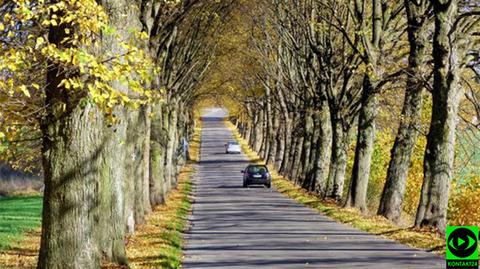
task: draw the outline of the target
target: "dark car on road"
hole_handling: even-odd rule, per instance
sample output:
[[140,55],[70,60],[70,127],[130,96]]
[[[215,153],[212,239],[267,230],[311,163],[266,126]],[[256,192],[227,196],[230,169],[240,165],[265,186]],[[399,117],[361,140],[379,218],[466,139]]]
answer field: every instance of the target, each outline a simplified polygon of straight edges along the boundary
[[267,167],[264,165],[249,165],[241,172],[244,174],[243,179],[243,187],[247,187],[251,185],[257,184],[264,185],[268,188],[272,187],[271,186],[271,176],[269,172]]

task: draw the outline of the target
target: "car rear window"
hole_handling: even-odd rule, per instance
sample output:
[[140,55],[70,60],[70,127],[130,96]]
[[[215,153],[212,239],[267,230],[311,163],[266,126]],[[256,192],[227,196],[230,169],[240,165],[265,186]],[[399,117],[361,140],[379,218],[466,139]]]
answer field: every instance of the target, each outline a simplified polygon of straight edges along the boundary
[[264,166],[251,166],[248,168],[248,172],[251,173],[265,173],[267,172],[267,168]]

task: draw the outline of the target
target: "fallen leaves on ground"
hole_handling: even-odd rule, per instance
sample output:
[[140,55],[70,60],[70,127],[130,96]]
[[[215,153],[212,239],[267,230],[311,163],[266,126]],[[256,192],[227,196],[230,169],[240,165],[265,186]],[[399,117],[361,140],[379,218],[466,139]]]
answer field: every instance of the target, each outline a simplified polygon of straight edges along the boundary
[[0,269],[16,269],[20,268],[25,269],[32,269],[36,268],[37,262],[40,243],[40,238],[41,232],[40,227],[36,229],[31,231],[25,232],[24,238],[19,242],[14,244],[8,249],[0,252]]
[[[130,268],[134,269],[159,268],[179,268],[181,264],[182,254],[182,250],[183,232],[186,224],[191,202],[189,196],[191,189],[190,178],[195,169],[190,165],[183,168],[179,176],[178,187],[169,194],[165,204],[157,207],[154,210],[146,219],[146,224],[140,227],[133,235],[128,238],[127,253]],[[104,269],[123,268],[115,265],[104,265]]]

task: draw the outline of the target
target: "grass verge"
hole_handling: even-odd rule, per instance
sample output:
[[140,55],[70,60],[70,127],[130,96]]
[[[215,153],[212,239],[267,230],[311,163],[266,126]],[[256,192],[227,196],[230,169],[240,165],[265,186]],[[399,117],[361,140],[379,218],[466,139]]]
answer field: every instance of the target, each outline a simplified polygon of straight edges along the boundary
[[[422,249],[439,254],[445,254],[445,240],[432,230],[398,226],[383,217],[374,215],[371,216],[362,214],[359,210],[348,208],[344,208],[331,201],[326,201],[296,185],[291,181],[278,174],[271,166],[270,168],[272,176],[272,184],[278,191],[304,205],[317,210],[327,216],[337,221],[344,223],[361,230],[384,237],[415,248]],[[248,146],[248,142],[243,139],[234,125],[230,122],[226,121],[227,127],[232,130],[235,139],[240,143],[243,151],[252,162],[262,164],[266,163]]]

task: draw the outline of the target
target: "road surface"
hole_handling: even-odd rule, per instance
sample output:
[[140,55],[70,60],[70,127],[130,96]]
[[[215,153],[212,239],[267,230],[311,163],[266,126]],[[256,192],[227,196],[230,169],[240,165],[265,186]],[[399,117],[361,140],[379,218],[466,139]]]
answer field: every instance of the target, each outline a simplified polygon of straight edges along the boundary
[[242,175],[240,171],[249,163],[244,155],[227,155],[224,151],[224,144],[233,139],[231,132],[225,126],[216,113],[208,113],[209,117],[204,118],[202,135],[201,158],[195,180],[193,212],[190,218],[191,222],[186,237],[183,268],[311,268],[380,268],[384,269],[445,268],[445,261],[440,257],[418,250],[357,230],[346,225],[335,222],[313,210],[301,205],[272,189],[261,187],[242,188]]

